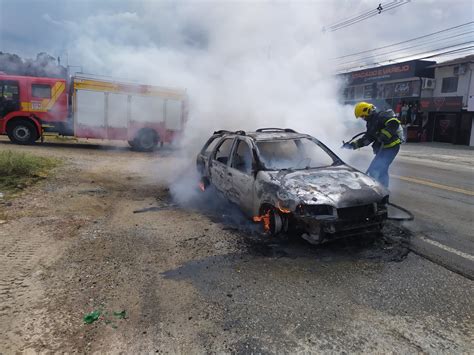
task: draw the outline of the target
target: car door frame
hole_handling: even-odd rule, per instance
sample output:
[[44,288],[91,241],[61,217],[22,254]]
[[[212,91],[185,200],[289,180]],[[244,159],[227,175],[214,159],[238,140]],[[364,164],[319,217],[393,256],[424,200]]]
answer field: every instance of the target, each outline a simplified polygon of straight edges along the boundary
[[[213,134],[206,142],[199,153],[198,154],[196,159],[196,163],[197,169],[201,176],[206,176],[210,174],[209,171],[209,162],[210,158],[214,152],[214,150],[217,146],[219,144],[221,137],[222,139],[222,134]],[[215,147],[213,147],[211,151],[207,154],[206,153],[207,148],[215,141],[217,141],[217,143]]]
[[[217,144],[209,158],[209,176],[212,183],[216,189],[228,198],[228,193],[231,186],[230,176],[228,174],[228,169],[231,159],[236,140],[236,136],[224,136]],[[232,139],[232,144],[226,164],[223,163],[215,159],[217,151],[224,142],[224,140]]]
[[[233,202],[239,205],[242,210],[248,215],[252,215],[253,213],[255,177],[255,173],[254,169],[256,165],[256,161],[252,143],[250,139],[243,137],[237,137],[234,143],[228,168],[228,176],[230,177],[232,184],[229,195],[229,199]],[[251,160],[251,168],[249,173],[246,173],[232,166],[232,164],[240,142],[246,144],[250,151]]]

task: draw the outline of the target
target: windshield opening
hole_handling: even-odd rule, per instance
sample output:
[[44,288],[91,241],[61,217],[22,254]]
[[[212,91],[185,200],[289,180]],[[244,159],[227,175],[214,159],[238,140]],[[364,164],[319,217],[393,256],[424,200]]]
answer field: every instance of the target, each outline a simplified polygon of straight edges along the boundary
[[257,147],[259,151],[260,159],[266,170],[277,170],[288,169],[292,170],[303,169],[318,168],[332,165],[338,161],[315,142],[307,138],[298,138],[296,139],[269,141],[263,141],[257,142]]

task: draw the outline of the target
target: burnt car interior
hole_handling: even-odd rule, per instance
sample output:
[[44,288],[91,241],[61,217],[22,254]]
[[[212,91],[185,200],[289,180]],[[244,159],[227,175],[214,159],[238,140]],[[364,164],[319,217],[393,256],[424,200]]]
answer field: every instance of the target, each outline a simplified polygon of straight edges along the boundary
[[236,149],[235,149],[231,164],[231,167],[240,171],[244,173],[249,174],[252,172],[253,162],[252,154],[251,150],[249,146],[246,142],[242,140],[238,140]]
[[336,161],[326,152],[314,142],[306,138],[269,141],[264,141],[256,142],[260,155],[263,164],[267,170],[272,170],[291,169],[289,170],[316,168],[333,165]]
[[227,138],[229,139],[224,139],[219,145],[215,153],[214,158],[216,160],[224,164],[227,164],[230,153],[233,145],[234,139],[235,138]]

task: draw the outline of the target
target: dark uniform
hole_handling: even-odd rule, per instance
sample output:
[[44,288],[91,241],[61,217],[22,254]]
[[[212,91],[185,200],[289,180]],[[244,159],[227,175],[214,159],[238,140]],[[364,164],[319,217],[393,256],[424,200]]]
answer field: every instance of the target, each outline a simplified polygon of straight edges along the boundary
[[388,170],[390,165],[398,153],[402,142],[401,131],[399,130],[400,122],[391,109],[386,111],[374,112],[367,117],[367,129],[364,136],[352,143],[352,148],[357,149],[366,146],[372,143],[373,150],[376,155],[367,170],[367,174],[380,182],[388,189],[389,179]]

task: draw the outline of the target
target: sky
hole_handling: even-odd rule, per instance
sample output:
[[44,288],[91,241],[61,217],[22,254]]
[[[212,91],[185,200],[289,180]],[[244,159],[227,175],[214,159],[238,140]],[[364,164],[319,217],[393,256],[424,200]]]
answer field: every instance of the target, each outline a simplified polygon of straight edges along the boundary
[[[0,0],[0,51],[13,52],[26,57],[34,57],[39,51],[45,51],[55,56],[59,56],[65,61],[69,53],[71,64],[81,65],[75,46],[85,32],[98,40],[102,39],[116,43],[132,43],[138,45],[150,42],[157,45],[182,40],[171,36],[179,25],[172,17],[185,8],[191,12],[201,15],[209,9],[219,9],[232,8],[236,10],[232,15],[238,18],[260,4],[285,4],[279,1],[270,2],[252,1],[231,2],[227,1],[181,1],[171,2],[147,0],[143,1],[131,0]],[[369,49],[411,38],[473,20],[474,16],[473,2],[468,0],[411,0],[408,4],[330,34],[329,35],[334,42],[334,50],[341,55]],[[318,13],[312,22],[315,32],[335,22],[364,12],[377,7],[379,0],[338,0],[326,1],[291,1],[292,6],[305,8]],[[186,19],[189,32],[193,32],[192,15]]]
[[[33,57],[42,50],[61,59],[62,64],[80,66],[84,72],[105,75],[151,84],[188,89],[191,104],[188,140],[201,142],[204,136],[214,129],[248,129],[260,126],[281,126],[295,128],[322,137],[332,146],[340,145],[341,138],[363,127],[353,119],[352,108],[342,105],[338,97],[342,85],[333,75],[338,68],[335,57],[366,50],[423,35],[473,20],[473,2],[468,0],[413,0],[402,6],[335,32],[323,32],[322,28],[377,7],[379,0],[264,1],[216,1],[62,0],[0,0],[0,51],[14,53],[24,57]],[[369,54],[366,63],[378,61]]]

